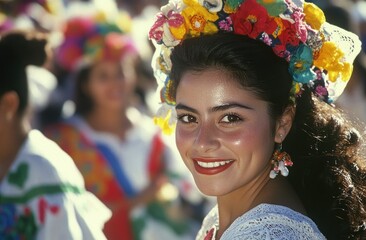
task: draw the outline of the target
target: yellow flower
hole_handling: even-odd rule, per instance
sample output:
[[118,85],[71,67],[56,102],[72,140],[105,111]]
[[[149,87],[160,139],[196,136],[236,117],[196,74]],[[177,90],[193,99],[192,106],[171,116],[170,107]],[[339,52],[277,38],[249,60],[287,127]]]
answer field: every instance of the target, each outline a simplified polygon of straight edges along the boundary
[[171,110],[169,110],[166,115],[165,117],[161,116],[158,116],[154,117],[154,124],[160,127],[162,130],[164,134],[168,135],[172,134],[175,128],[176,123],[171,123],[171,118],[172,113]]
[[293,81],[292,90],[293,94],[298,94],[301,90],[301,84],[297,82]]
[[173,35],[175,39],[182,40],[184,37],[187,31],[184,25],[184,24],[178,27],[170,27],[170,31],[172,35]]
[[328,77],[330,81],[335,82],[340,75],[341,75],[343,81],[347,81],[350,77],[352,73],[352,65],[346,62],[341,61],[344,56],[344,54],[342,50],[336,46],[335,42],[331,42],[327,41],[329,42],[324,42],[322,47],[320,50],[318,57],[314,61],[314,65],[321,69],[325,69],[328,73]]
[[106,22],[107,22],[107,17],[106,13],[102,11],[98,11],[95,16],[96,21],[101,23]]
[[342,79],[344,81],[348,81],[351,77],[353,70],[353,65],[347,62],[343,64]]
[[198,36],[202,33],[206,34],[211,33],[216,33],[218,30],[217,26],[214,23],[218,18],[217,14],[209,12],[206,8],[201,5],[195,0],[183,0],[187,7],[182,11],[182,15],[185,20],[185,25],[187,26],[188,32],[192,37]]
[[325,16],[322,10],[314,4],[305,2],[304,5],[305,20],[313,29],[318,30],[319,30],[321,26],[326,20]]

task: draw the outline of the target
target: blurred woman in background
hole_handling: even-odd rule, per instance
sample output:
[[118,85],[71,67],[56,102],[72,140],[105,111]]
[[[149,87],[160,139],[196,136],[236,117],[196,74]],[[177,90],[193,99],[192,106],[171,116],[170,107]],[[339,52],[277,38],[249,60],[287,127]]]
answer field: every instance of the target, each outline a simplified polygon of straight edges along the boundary
[[[115,22],[120,17],[107,15],[99,12],[93,15],[71,18],[66,24],[64,34],[65,38],[58,51],[57,55],[58,63],[74,76],[75,114],[57,124],[46,128],[46,134],[53,139],[67,152],[73,157],[85,179],[87,188],[97,195],[113,212],[112,218],[106,225],[105,232],[108,239],[191,239],[190,227],[185,215],[179,208],[177,188],[168,183],[168,179],[172,180],[181,191],[189,195],[193,190],[189,181],[181,180],[185,177],[176,154],[165,142],[149,117],[143,115],[134,107],[136,76],[135,70],[138,59],[138,54],[133,42],[122,27],[126,22]],[[168,202],[171,209],[166,209]]]

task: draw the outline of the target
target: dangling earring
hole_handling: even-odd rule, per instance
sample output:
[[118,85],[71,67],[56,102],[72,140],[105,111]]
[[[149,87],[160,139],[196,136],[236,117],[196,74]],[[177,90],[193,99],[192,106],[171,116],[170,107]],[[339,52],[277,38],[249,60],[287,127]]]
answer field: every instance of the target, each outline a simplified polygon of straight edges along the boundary
[[271,170],[270,174],[270,178],[273,179],[280,173],[278,172],[280,172],[282,176],[288,176],[289,172],[288,168],[286,167],[294,165],[293,164],[293,163],[290,156],[287,152],[282,151],[282,143],[279,143],[277,147],[273,154],[271,162],[272,162],[273,166],[273,170]]

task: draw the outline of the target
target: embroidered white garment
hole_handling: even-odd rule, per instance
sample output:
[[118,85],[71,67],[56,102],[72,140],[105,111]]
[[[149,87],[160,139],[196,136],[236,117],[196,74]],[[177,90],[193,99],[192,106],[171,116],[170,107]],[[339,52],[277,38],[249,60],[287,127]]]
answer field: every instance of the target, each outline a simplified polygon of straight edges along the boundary
[[[309,218],[295,211],[283,206],[268,204],[260,204],[235,220],[223,234],[219,240],[240,240],[244,239],[249,240],[268,240],[272,239],[293,240],[307,240],[326,239],[319,230],[314,222]],[[214,226],[218,226],[218,209],[216,205],[204,219],[203,224],[195,240],[211,240],[207,235]]]
[[105,206],[91,193],[85,190],[82,176],[75,165],[72,159],[53,142],[48,139],[38,130],[31,130],[23,144],[7,174],[0,183],[0,239],[13,239],[62,240],[68,239],[77,240],[102,240],[106,239],[102,231],[105,223],[111,216],[110,210]]

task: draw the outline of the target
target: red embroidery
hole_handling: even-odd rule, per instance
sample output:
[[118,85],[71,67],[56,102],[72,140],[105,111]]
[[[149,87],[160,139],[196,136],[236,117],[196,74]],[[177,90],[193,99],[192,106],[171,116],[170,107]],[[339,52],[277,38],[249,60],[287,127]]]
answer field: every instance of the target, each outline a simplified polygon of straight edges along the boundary
[[44,224],[45,220],[46,209],[47,210],[48,210],[53,214],[57,214],[59,210],[59,207],[55,205],[49,205],[45,199],[41,197],[38,203],[39,213],[39,218],[41,223]]
[[215,238],[216,232],[216,228],[214,227],[212,228],[207,232],[205,238],[204,236],[204,240],[214,240]]

